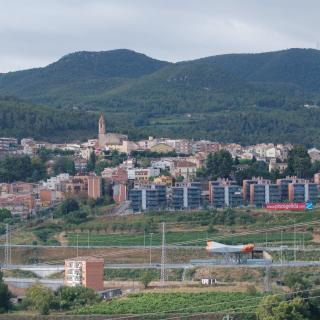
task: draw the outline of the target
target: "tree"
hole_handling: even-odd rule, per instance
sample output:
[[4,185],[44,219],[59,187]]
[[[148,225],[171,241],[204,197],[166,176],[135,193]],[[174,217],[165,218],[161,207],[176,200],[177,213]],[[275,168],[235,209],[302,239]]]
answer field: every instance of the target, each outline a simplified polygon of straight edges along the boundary
[[221,151],[216,152],[212,155],[213,154],[209,154],[207,158],[207,169],[208,175],[215,179],[218,178],[228,178],[230,175],[232,171],[233,164],[233,160],[231,155],[229,151],[223,150],[219,150]]
[[37,310],[40,314],[45,315],[49,314],[51,302],[53,301],[54,295],[51,289],[48,288],[41,284],[36,284],[26,290],[26,298],[30,307],[35,310]]
[[150,158],[144,157],[140,159],[139,164],[142,168],[145,168],[150,167],[151,163],[151,162]]
[[12,297],[7,285],[4,282],[3,278],[3,274],[0,270],[0,313],[8,312],[11,309],[12,305],[10,300]]
[[90,154],[89,159],[87,163],[87,171],[90,172],[94,171],[96,167],[96,155],[94,151],[93,150]]
[[311,314],[310,310],[310,306],[308,302],[298,297],[288,301],[284,300],[279,296],[274,296],[270,295],[272,296],[267,296],[262,299],[257,311],[258,316],[260,320],[306,320],[310,319]]
[[62,202],[60,208],[61,213],[64,215],[65,215],[71,212],[79,210],[79,204],[77,200],[73,198],[68,198]]
[[177,182],[183,182],[184,178],[184,177],[180,175],[176,177],[175,180]]
[[101,175],[101,172],[106,168],[110,167],[110,163],[108,161],[102,160],[97,163],[96,162],[95,168],[95,172],[97,175]]
[[65,218],[68,223],[79,224],[86,221],[88,215],[86,211],[82,210],[76,210],[78,211],[73,211],[66,215]]
[[32,164],[32,175],[31,177],[32,181],[36,182],[42,179],[46,178],[46,168],[44,162],[40,157],[35,157],[37,158],[33,158],[31,162]]
[[309,320],[310,318],[310,313],[309,306],[308,302],[300,298],[294,298],[293,300],[289,301],[284,301],[279,304],[279,305],[274,307],[274,312],[276,315],[275,320],[286,320],[290,319],[295,320]]
[[312,173],[316,173],[320,172],[320,161],[318,160],[317,160],[313,162],[312,167]]
[[145,290],[147,288],[150,283],[153,279],[153,274],[148,270],[149,271],[145,271],[141,276],[140,280],[144,286]]
[[289,151],[288,160],[288,167],[286,171],[287,175],[294,175],[300,178],[307,178],[311,176],[312,172],[311,168],[312,168],[311,160],[307,150],[305,146],[297,145],[292,148],[294,149]]
[[32,176],[33,169],[32,167],[31,158],[28,156],[7,156],[6,158],[1,161],[0,162],[0,182],[11,182],[19,180],[24,180],[24,182],[28,178]]
[[305,297],[309,294],[307,290],[311,289],[312,285],[313,284],[300,273],[286,273],[284,277],[284,281],[285,285],[289,287],[291,291],[297,293],[295,294],[303,297]]
[[38,181],[46,177],[46,171],[44,163],[39,156],[32,159],[28,156],[7,156],[6,158],[0,161],[0,182],[11,182],[20,180],[27,181]]
[[263,161],[254,161],[256,162],[250,164],[249,167],[243,170],[238,171],[235,175],[236,177],[237,183],[241,185],[243,180],[246,179],[250,179],[253,177],[262,177],[268,179],[274,177],[272,176],[274,175],[269,172],[267,164]]
[[75,165],[73,160],[66,157],[61,157],[55,162],[54,167],[54,174],[57,175],[61,173],[67,173],[71,175],[74,175],[75,173]]
[[0,222],[4,222],[7,219],[9,219],[13,217],[11,211],[5,208],[1,209],[0,210]]
[[55,297],[58,305],[63,309],[67,309],[80,307],[96,303],[100,301],[100,297],[96,294],[94,290],[81,286],[77,286],[73,287],[61,286],[55,293]]

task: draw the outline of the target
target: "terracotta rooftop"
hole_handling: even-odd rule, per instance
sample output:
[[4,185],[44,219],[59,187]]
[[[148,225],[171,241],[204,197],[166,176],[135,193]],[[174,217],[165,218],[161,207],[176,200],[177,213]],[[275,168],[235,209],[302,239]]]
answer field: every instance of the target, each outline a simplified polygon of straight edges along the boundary
[[196,167],[196,164],[192,162],[184,160],[177,160],[175,163],[175,167]]

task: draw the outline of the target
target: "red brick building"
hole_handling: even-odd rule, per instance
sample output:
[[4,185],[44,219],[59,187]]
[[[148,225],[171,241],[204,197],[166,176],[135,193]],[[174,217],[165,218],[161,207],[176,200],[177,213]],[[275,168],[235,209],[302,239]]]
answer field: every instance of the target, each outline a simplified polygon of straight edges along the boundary
[[103,276],[104,276],[104,258],[88,257],[77,257],[75,258],[65,260],[65,277],[64,281],[65,285],[70,286],[74,286],[81,285],[85,287],[90,288],[97,291],[102,291],[104,288]]
[[88,197],[94,199],[100,198],[102,194],[101,185],[101,177],[97,176],[88,176]]

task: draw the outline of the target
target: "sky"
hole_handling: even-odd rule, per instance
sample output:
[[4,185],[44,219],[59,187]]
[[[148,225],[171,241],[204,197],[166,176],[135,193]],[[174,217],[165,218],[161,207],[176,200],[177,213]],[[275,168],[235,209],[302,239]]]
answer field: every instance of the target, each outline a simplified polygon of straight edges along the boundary
[[148,55],[155,58],[174,62],[227,53],[261,52],[292,48],[320,48],[320,21],[319,17],[320,7],[320,0],[152,0],[0,0],[0,73],[36,67],[44,66],[57,60],[68,53],[84,50],[93,51],[102,51],[123,48],[131,49]]

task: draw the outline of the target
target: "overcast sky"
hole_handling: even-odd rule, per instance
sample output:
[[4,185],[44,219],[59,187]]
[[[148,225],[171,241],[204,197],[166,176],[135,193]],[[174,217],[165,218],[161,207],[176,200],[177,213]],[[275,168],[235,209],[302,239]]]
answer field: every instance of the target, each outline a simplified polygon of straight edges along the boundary
[[320,0],[148,0],[0,0],[0,72],[5,72],[47,65],[68,53],[83,50],[97,51],[124,48],[132,49],[156,58],[171,61],[185,60],[224,53],[269,51],[294,47],[319,48],[320,44]]

